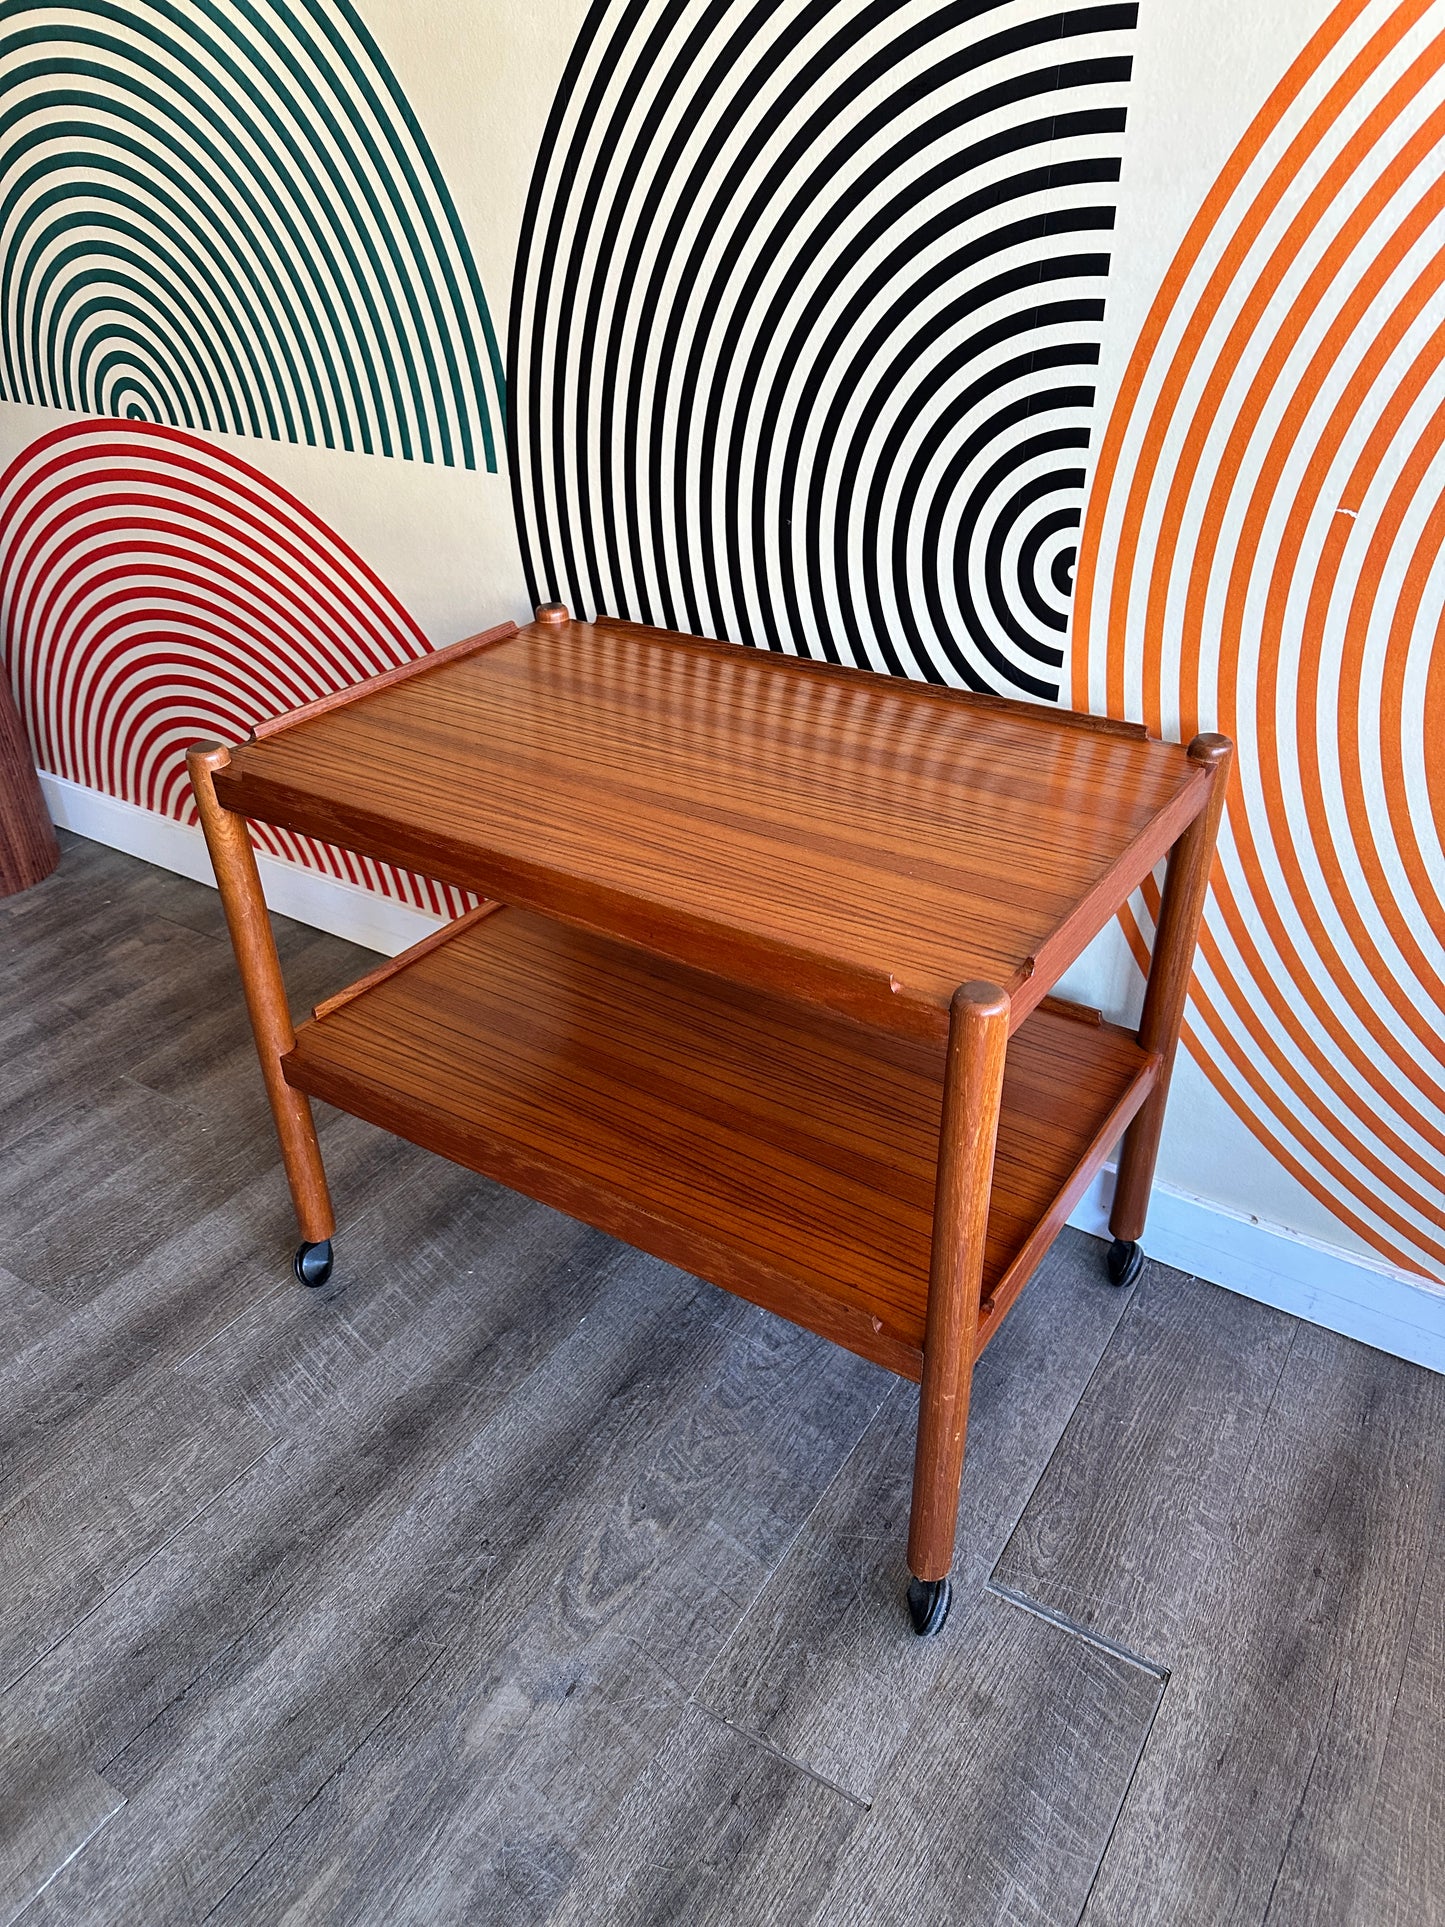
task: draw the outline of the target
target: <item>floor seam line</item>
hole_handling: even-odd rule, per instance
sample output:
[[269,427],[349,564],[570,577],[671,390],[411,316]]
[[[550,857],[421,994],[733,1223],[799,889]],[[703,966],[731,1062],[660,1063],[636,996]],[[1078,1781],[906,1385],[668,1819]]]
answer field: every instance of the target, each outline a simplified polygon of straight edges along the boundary
[[19,1910],[10,1916],[11,1927],[16,1927],[37,1903],[52,1884],[119,1815],[128,1803],[127,1797],[115,1789],[122,1803],[114,1811],[103,1818],[46,1877],[39,1887],[28,1896]]
[[[757,1586],[724,1642],[698,1681],[696,1692],[701,1693],[718,1670],[762,1598],[806,1533],[807,1529],[894,1399],[901,1394],[896,1383],[885,1388],[883,1397],[854,1442],[818,1494],[812,1507],[793,1532],[772,1566]],[[698,1704],[717,1718],[726,1721],[726,1717],[698,1700]]]
[[1087,1915],[1119,1826],[1131,1798],[1167,1690],[1168,1680],[1167,1675],[1163,1681],[1124,1790],[1092,1876],[1075,1927],[1081,1927]]
[[720,1714],[692,1695],[687,1702],[706,1718],[736,1734],[747,1742],[842,1798],[862,1812],[870,1812],[873,1804],[832,1781],[803,1762],[797,1760],[759,1735]]
[[1070,1408],[1058,1435],[1033,1485],[1022,1498],[1016,1515],[1006,1534],[986,1584],[990,1584],[1024,1518],[1032,1499],[1043,1484],[1055,1459],[1062,1448],[1076,1416],[1085,1404],[1094,1382],[1102,1370],[1114,1343],[1138,1298],[1143,1278],[1126,1287],[1110,1287],[1127,1295],[1119,1307],[1112,1327]]
[[1165,1683],[1170,1679],[1172,1669],[1162,1662],[1151,1659],[1070,1618],[1066,1615],[990,1577],[983,1589],[1007,1603],[1056,1627],[1084,1643],[1132,1665]]
[[0,1686],[0,1698],[20,1684],[53,1653],[78,1631],[113,1598],[134,1580],[162,1552],[216,1505],[274,1451],[282,1441],[273,1437],[264,1449],[260,1452],[198,1508],[183,1520],[151,1549],[142,1560],[96,1600],[90,1609],[74,1622],[25,1668]]
[[410,1699],[425,1679],[446,1656],[439,1650],[417,1676],[408,1683],[399,1697],[387,1707],[319,1782],[305,1800],[275,1832],[252,1861],[240,1872],[202,1917],[202,1927],[225,1903],[229,1897],[262,1863],[291,1829],[343,1773],[360,1752],[369,1745],[376,1735]]

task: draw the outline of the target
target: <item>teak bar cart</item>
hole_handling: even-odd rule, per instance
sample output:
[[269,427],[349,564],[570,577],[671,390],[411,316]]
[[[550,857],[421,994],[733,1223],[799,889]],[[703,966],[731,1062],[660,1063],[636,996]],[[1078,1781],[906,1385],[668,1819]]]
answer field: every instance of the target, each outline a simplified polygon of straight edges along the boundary
[[[308,1101],[314,1095],[602,1229],[922,1383],[908,1556],[913,1625],[931,1634],[945,1619],[973,1365],[1099,1165],[1122,1135],[1108,1268],[1116,1284],[1133,1279],[1232,748],[1218,735],[1174,747],[1129,726],[609,621],[581,624],[550,604],[527,627],[504,626],[265,725],[240,749],[198,745],[189,765],[236,951],[302,1235],[295,1269],[311,1285],[329,1276],[334,1219]],[[294,1033],[245,819],[283,825],[476,892],[489,901],[328,1001]],[[1045,993],[1164,857],[1169,863],[1138,1034]]]

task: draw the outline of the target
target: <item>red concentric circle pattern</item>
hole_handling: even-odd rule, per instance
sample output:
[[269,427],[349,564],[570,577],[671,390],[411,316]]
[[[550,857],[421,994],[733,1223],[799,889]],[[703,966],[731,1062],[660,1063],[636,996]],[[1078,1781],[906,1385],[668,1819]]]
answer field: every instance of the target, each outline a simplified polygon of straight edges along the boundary
[[[183,822],[197,821],[185,769],[185,750],[199,738],[241,741],[255,723],[428,652],[429,644],[412,617],[370,568],[310,510],[261,472],[205,440],[162,426],[87,420],[65,425],[30,444],[0,479],[0,629],[16,698],[43,770]],[[471,900],[453,889],[267,825],[254,825],[253,838],[265,851],[436,915],[457,916]]]

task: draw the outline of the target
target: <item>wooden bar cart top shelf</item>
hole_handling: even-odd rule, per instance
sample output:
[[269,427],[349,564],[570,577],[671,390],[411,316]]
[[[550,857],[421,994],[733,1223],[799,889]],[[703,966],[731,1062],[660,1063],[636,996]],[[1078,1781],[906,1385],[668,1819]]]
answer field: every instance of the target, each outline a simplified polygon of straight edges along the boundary
[[[1223,738],[1199,738],[1187,751],[1126,725],[708,642],[619,621],[573,622],[555,606],[264,726],[238,750],[200,745],[190,759],[302,1226],[298,1273],[312,1283],[330,1273],[333,1222],[306,1098],[315,1095],[590,1223],[922,1382],[908,1599],[917,1631],[935,1632],[945,1616],[971,1366],[1092,1177],[1123,1136],[1110,1271],[1132,1278],[1229,760]],[[242,817],[275,823],[474,891],[490,901],[334,998],[293,1035]],[[1170,863],[1143,1021],[1136,1035],[1047,993],[1127,897],[1167,855]]]

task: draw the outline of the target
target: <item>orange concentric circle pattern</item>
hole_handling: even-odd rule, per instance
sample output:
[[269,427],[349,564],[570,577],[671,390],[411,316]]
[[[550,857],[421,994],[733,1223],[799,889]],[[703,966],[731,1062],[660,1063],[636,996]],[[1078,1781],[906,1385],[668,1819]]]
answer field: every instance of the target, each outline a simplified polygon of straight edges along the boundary
[[[1184,737],[1215,726],[1236,737],[1241,751],[1196,978],[1188,1045],[1225,1099],[1301,1182],[1390,1263],[1445,1281],[1445,351],[1445,20],[1430,0],[1348,0],[1333,11],[1256,118],[1188,233],[1135,349],[1102,447],[1081,548],[1074,631],[1073,700]],[[1142,956],[1151,909],[1132,915],[1130,938]]]

